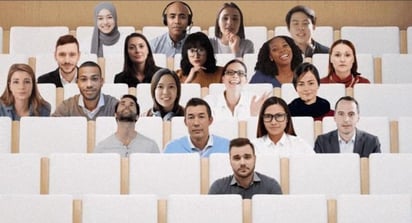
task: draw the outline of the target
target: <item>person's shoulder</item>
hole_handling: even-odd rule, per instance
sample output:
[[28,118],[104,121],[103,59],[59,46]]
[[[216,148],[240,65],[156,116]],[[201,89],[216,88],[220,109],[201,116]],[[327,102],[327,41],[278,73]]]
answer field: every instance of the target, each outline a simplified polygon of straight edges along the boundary
[[103,94],[104,99],[105,103],[114,104],[118,102],[119,100],[115,97],[108,94]]
[[219,142],[225,143],[229,143],[230,140],[224,137],[212,134],[213,140],[215,140]]
[[375,135],[370,133],[363,130],[357,129],[356,128],[356,132],[357,136],[367,138],[365,139],[370,139],[379,138]]
[[175,139],[172,140],[168,142],[166,146],[165,145],[164,153],[170,153],[184,151],[184,148],[188,146],[188,143],[187,136],[182,136],[182,137]]
[[314,41],[315,45],[315,49],[314,53],[318,53],[325,54],[329,53],[329,47],[326,46],[316,41]]
[[366,78],[360,75],[357,75],[358,81],[358,83],[370,83],[369,79]]
[[58,69],[51,71],[47,73],[41,75],[37,78],[37,82],[40,83],[55,83],[51,81],[57,79],[58,79],[59,74]]

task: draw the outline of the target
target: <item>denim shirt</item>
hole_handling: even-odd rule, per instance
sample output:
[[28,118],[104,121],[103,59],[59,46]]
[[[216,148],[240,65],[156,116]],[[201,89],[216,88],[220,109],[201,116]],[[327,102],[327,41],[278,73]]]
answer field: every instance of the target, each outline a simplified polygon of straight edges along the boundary
[[[10,117],[13,121],[19,121],[21,117],[17,114],[14,108],[14,105],[8,105],[10,106],[4,105],[1,101],[0,103],[0,116],[6,116]],[[40,114],[37,116],[50,116],[51,108],[50,104],[48,102],[45,106],[41,106],[40,109]],[[30,103],[29,112],[29,116],[34,116],[34,113],[32,105]]]

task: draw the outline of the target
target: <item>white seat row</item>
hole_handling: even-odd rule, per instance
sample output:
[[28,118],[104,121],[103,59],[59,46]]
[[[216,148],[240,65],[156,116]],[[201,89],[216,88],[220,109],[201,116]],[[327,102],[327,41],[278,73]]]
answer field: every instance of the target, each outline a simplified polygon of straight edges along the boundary
[[[208,192],[210,186],[215,180],[232,174],[228,154],[220,153],[213,154],[207,159],[200,159],[198,154],[147,154],[141,153],[131,154],[128,159],[121,159],[118,154],[53,154],[43,158],[36,154],[3,154],[0,158],[0,194],[70,194],[80,199],[84,194],[155,194],[163,199],[172,194],[204,194]],[[284,194],[298,195],[313,194],[324,194],[329,200],[343,194],[412,194],[412,154],[372,154],[369,159],[365,158],[360,159],[357,154],[329,154],[293,155],[288,158],[282,158],[274,154],[257,154],[257,159],[256,171],[275,178],[280,184]]]
[[[237,195],[173,195],[164,200],[167,208],[158,204],[159,199],[152,195],[130,195],[126,196],[118,195],[88,195],[83,198],[80,206],[70,195],[50,195],[46,196],[32,195],[9,195],[0,197],[0,206],[4,212],[1,222],[8,223],[30,222],[35,223],[51,223],[55,222],[68,223],[90,222],[109,223],[113,222],[178,223],[190,223],[194,222],[203,223],[213,222],[240,223],[248,222],[253,223],[280,222],[290,223],[294,222],[323,223],[333,222],[344,223],[360,222],[367,223],[385,223],[389,222],[408,223],[412,221],[411,195],[343,195],[338,197],[336,201],[336,207],[330,206],[330,201],[321,195],[292,196],[256,195],[250,202],[244,201]],[[329,216],[336,216],[333,220]]]

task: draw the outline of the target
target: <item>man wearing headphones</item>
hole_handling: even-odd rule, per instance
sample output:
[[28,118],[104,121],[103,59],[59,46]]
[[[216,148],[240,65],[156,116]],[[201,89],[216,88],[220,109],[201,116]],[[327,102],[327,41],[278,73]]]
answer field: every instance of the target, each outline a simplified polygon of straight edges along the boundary
[[188,26],[192,26],[192,11],[190,7],[187,3],[180,1],[173,1],[167,5],[164,9],[162,14],[163,20],[163,24],[168,26],[168,32],[151,40],[150,43],[153,53],[161,53],[166,54],[167,57],[174,57],[174,55],[181,52],[183,44],[186,39],[187,35],[187,30]]

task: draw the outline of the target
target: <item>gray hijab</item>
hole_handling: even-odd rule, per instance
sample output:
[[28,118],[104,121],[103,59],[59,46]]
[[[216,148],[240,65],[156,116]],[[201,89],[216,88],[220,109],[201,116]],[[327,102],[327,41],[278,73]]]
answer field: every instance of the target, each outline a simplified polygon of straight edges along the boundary
[[[97,5],[94,10],[94,28],[91,45],[91,53],[95,54],[99,57],[103,57],[103,49],[102,45],[109,45],[109,46],[114,44],[119,40],[120,36],[120,34],[118,30],[117,21],[117,15],[116,10],[113,4],[108,2],[102,2]],[[113,17],[115,22],[115,26],[111,32],[107,34],[100,32],[100,31],[97,25],[97,18],[98,14],[102,9],[106,9],[110,11]]]

